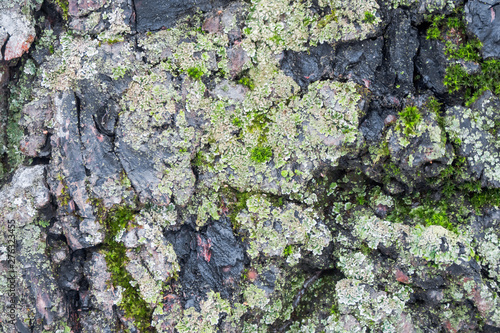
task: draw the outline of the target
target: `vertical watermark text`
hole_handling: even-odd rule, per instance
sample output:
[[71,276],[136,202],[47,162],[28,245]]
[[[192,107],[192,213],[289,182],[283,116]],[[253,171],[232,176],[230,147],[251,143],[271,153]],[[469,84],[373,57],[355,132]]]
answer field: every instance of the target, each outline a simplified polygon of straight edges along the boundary
[[7,243],[8,267],[7,273],[8,289],[8,302],[7,309],[6,313],[8,318],[7,322],[10,324],[15,325],[16,317],[16,302],[17,304],[16,295],[16,247],[15,224],[15,220],[8,220]]

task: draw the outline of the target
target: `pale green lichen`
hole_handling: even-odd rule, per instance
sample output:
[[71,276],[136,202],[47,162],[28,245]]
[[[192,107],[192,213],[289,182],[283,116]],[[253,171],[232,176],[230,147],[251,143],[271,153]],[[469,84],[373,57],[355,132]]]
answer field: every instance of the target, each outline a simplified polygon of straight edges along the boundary
[[380,205],[390,208],[394,207],[394,200],[392,197],[385,194],[380,187],[376,186],[370,193],[371,198],[370,198],[369,202],[372,209],[375,209]]
[[[330,8],[333,13],[322,18],[316,13],[311,10],[312,5],[310,1],[290,3],[278,0],[270,1],[253,1],[246,22],[246,26],[243,30],[248,39],[254,43],[263,42],[268,45],[270,53],[277,54],[286,49],[297,51],[305,51],[307,42],[313,45],[325,42],[332,43],[364,38],[368,34],[375,31],[376,26],[381,21],[379,17],[375,17],[373,22],[369,23],[364,21],[366,11],[375,15],[379,7],[375,1],[359,1],[346,3],[345,1],[321,1],[317,4],[322,8]],[[254,52],[250,51],[249,53],[253,58]],[[266,49],[262,45],[258,48]]]
[[251,258],[255,258],[261,253],[267,256],[282,256],[286,247],[291,245],[295,247],[293,252],[299,256],[288,256],[287,260],[291,264],[296,264],[300,256],[300,250],[318,255],[322,253],[322,250],[331,242],[331,235],[329,231],[323,223],[321,223],[321,218],[310,208],[303,209],[303,208],[294,204],[287,204],[282,207],[273,207],[269,201],[263,196],[256,195],[249,198],[247,201],[248,210],[241,211],[236,218],[237,222],[240,227],[240,232],[247,234],[250,241],[250,247],[247,252]]
[[264,309],[265,307],[270,301],[269,297],[263,289],[259,288],[255,285],[251,284],[244,290],[243,295],[244,299],[248,306],[252,309],[258,307],[256,308]]
[[[214,159],[218,156],[218,162],[211,167],[211,171],[217,171],[222,182],[227,182],[233,187],[244,191],[261,190],[275,194],[294,194],[301,201],[308,196],[305,183],[313,178],[312,168],[326,162],[333,166],[337,164],[340,157],[347,153],[350,147],[356,147],[360,138],[357,126],[362,113],[360,109],[361,97],[358,93],[355,84],[330,81],[312,83],[308,92],[302,99],[292,99],[288,106],[281,101],[276,108],[272,107],[265,112],[259,111],[247,112],[245,104],[247,100],[256,100],[256,96],[267,90],[277,92],[265,84],[261,90],[257,79],[255,89],[247,94],[242,109],[236,105],[233,112],[225,112],[224,106],[212,108],[212,119],[213,126],[209,137],[215,141],[208,156]],[[251,149],[259,145],[271,148],[273,166],[268,163],[259,163],[251,159]],[[239,127],[232,122],[236,118],[240,120],[240,133],[238,138],[229,134]],[[223,173],[228,168],[232,169],[232,174]],[[279,98],[287,97],[291,92],[288,92]],[[290,168],[293,161],[297,167]],[[259,100],[270,97],[259,96]],[[253,108],[258,104],[252,102]],[[263,104],[264,109],[270,107]],[[285,169],[286,175],[281,174]]]
[[455,9],[456,4],[450,0],[391,0],[386,2],[394,8],[394,9],[403,6],[417,6],[418,12],[423,14],[432,13],[436,11],[442,10],[446,8],[450,10]]
[[[406,225],[392,223],[381,220],[373,215],[361,214],[357,218],[354,228],[355,235],[372,249],[376,249],[380,243],[385,246],[402,246],[398,241],[405,233],[408,247],[402,247],[399,249],[402,255],[407,256],[412,256],[434,262],[438,264],[451,264],[469,260],[472,252],[470,239],[468,235],[458,235],[440,226],[432,225],[425,227],[421,225],[417,225],[413,227]],[[444,238],[446,241],[446,248],[441,247]]]
[[490,277],[498,279],[500,276],[500,242],[498,236],[495,232],[495,229],[492,228],[485,231],[485,239],[481,241],[478,245],[477,249],[477,253],[482,259],[481,264],[489,268],[489,273]]
[[67,32],[63,32],[60,37],[60,47],[55,50],[54,56],[49,58],[48,61],[41,66],[41,86],[48,89],[63,91],[67,89],[75,87],[78,79],[92,79],[97,75],[100,61],[98,56],[98,50],[99,42],[89,37],[76,37]]
[[365,283],[373,283],[375,279],[375,276],[373,272],[373,266],[374,264],[371,259],[364,254],[359,252],[344,255],[339,257],[337,265],[340,270],[345,274],[346,278],[356,279]]
[[[500,147],[494,134],[495,122],[499,120],[497,105],[499,100],[495,97],[491,96],[483,101],[481,105],[474,109],[462,107],[454,107],[447,110],[445,120],[445,124],[446,130],[449,134],[452,141],[458,144],[463,152],[467,152],[466,158],[469,165],[474,168],[482,170],[482,179],[486,184],[490,184],[496,187],[500,186]],[[477,174],[473,174],[474,179],[480,176]]]
[[178,332],[183,333],[194,332],[213,333],[217,332],[217,327],[221,320],[223,315],[225,314],[232,318],[232,313],[233,311],[229,302],[221,298],[219,293],[215,293],[214,291],[210,291],[207,295],[207,299],[199,303],[201,310],[199,313],[194,307],[189,308],[183,312],[182,316],[175,327]]
[[[338,304],[340,313],[344,315],[351,314],[358,320],[360,325],[371,330],[379,330],[385,332],[399,332],[398,327],[403,319],[403,312],[405,308],[405,303],[409,300],[411,289],[401,286],[402,292],[391,294],[381,291],[376,291],[371,287],[362,283],[361,281],[353,279],[343,279],[337,283],[336,287]],[[338,325],[339,319],[331,318],[326,330],[335,332]]]
[[108,22],[109,20],[110,25],[105,31],[98,35],[98,40],[111,44],[124,41],[124,35],[131,32],[130,25],[125,22],[126,18],[123,13],[123,9],[119,8],[115,8],[111,13],[107,14]]

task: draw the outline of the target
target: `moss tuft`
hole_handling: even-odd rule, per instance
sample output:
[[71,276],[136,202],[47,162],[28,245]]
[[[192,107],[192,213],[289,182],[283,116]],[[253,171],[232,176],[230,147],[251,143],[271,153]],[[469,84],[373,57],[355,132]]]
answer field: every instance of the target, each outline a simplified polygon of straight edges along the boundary
[[373,24],[374,23],[376,19],[375,15],[373,15],[373,14],[369,12],[365,12],[364,17],[363,23],[364,22],[369,24]]
[[243,85],[248,87],[251,91],[252,90],[255,88],[255,85],[252,79],[248,77],[243,77],[239,79],[238,82],[239,83]]
[[69,1],[67,0],[55,0],[55,2],[60,8],[62,12],[62,17],[65,19],[63,20],[68,20],[69,14]]
[[407,135],[413,134],[416,127],[420,121],[422,117],[420,112],[416,106],[408,106],[399,113],[399,115],[401,118],[403,122],[404,128],[404,133]]
[[201,70],[196,67],[192,67],[187,70],[187,74],[192,78],[196,80],[200,79],[203,74],[204,74],[202,70]]
[[456,64],[447,68],[444,83],[448,88],[450,93],[457,91],[464,91],[465,97],[465,104],[469,106],[476,101],[479,96],[485,91],[490,90],[496,94],[500,94],[500,61],[492,59],[481,63],[481,69],[480,73],[474,74],[468,74],[461,64]]
[[259,146],[254,148],[251,152],[251,159],[255,162],[259,163],[263,163],[269,160],[272,156],[272,151],[270,147],[265,147]]
[[130,207],[119,207],[109,211],[104,222],[106,227],[107,231],[104,243],[106,244],[105,251],[105,259],[109,270],[111,274],[111,281],[114,287],[123,287],[122,302],[119,304],[124,311],[126,316],[134,319],[134,323],[140,331],[148,331],[151,327],[150,323],[152,311],[147,304],[142,298],[137,288],[132,285],[133,279],[131,275],[126,269],[128,258],[126,254],[127,248],[121,243],[114,239],[121,230],[128,227],[134,218],[134,213]]

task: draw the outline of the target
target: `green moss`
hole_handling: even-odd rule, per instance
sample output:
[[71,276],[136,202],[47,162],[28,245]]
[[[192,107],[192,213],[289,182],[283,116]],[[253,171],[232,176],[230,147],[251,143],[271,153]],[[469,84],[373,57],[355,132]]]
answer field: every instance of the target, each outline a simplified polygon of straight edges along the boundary
[[434,225],[438,225],[457,234],[459,233],[458,226],[466,222],[473,208],[477,215],[484,206],[500,206],[500,189],[483,189],[479,181],[473,182],[464,180],[467,175],[467,167],[465,157],[458,156],[452,164],[443,169],[438,177],[429,179],[428,182],[434,186],[440,185],[441,197],[437,202],[434,198],[435,193],[428,192],[422,195],[419,193],[400,199],[395,200],[395,208],[386,219],[392,222],[404,223],[411,222],[427,226]]
[[102,41],[108,43],[106,44],[112,45],[121,42],[125,41],[123,36],[115,36],[111,38],[106,38],[102,39]]
[[248,77],[243,77],[239,79],[238,82],[239,83],[246,86],[251,90],[253,90],[255,87],[255,85],[252,79]]
[[133,219],[134,215],[133,211],[128,207],[120,207],[116,209],[109,212],[107,217],[105,221],[107,230],[107,235],[104,242],[109,242],[114,240],[114,238],[121,230],[126,228]]
[[115,238],[120,231],[130,225],[134,218],[134,213],[130,207],[118,207],[107,212],[104,222],[107,230],[106,236],[104,241],[105,245],[105,259],[109,270],[111,274],[111,281],[114,287],[123,287],[122,300],[119,304],[124,311],[126,316],[134,319],[134,323],[142,332],[150,329],[151,316],[152,312],[148,305],[142,298],[137,288],[132,285],[133,281],[131,274],[125,269],[129,259],[126,254],[127,248],[121,243],[116,241]]
[[326,15],[318,22],[318,26],[319,28],[323,28],[327,26],[329,23],[333,21],[337,22],[338,20],[338,14],[335,9],[334,11],[332,8],[331,14],[327,15]]
[[407,135],[413,134],[416,127],[421,120],[422,117],[420,112],[416,106],[409,106],[405,108],[399,113],[399,115],[403,122],[404,127],[403,132]]
[[441,32],[439,28],[434,26],[432,26],[427,30],[427,34],[426,38],[429,39],[439,39]]
[[200,79],[203,74],[204,74],[203,71],[196,67],[192,67],[187,70],[187,74],[192,78],[196,80]]
[[457,45],[450,42],[446,43],[445,53],[452,59],[463,59],[467,61],[472,61],[477,62],[481,60],[480,51],[482,44],[479,40],[475,39],[471,39],[466,43],[461,45]]
[[192,165],[196,167],[200,167],[208,164],[208,160],[204,153],[202,151],[198,151],[195,156],[192,162]]
[[225,194],[228,198],[230,202],[228,209],[229,209],[230,213],[229,217],[233,226],[236,231],[240,226],[236,218],[240,211],[247,208],[247,202],[248,198],[252,195],[250,192],[241,192],[233,190],[226,189]]
[[49,226],[50,225],[50,221],[44,220],[45,219],[42,219],[38,220],[36,224],[42,228],[45,228]]
[[272,155],[272,151],[270,147],[265,147],[259,146],[254,148],[253,148],[251,152],[251,156],[250,156],[253,161],[259,163],[263,163],[271,159]]
[[439,39],[441,35],[441,33],[440,26],[441,26],[444,19],[444,15],[438,15],[433,17],[432,16],[431,22],[432,22],[430,27],[428,28],[427,33],[427,39]]
[[237,117],[236,117],[232,120],[232,124],[236,126],[237,127],[241,128],[243,126],[243,122]]
[[426,103],[426,105],[429,110],[437,115],[439,115],[439,114],[441,110],[442,103],[440,103],[434,96],[430,96],[432,97],[429,97]]
[[450,17],[449,19],[448,17],[447,24],[448,28],[453,29],[463,29],[464,27],[463,21],[459,18],[457,17]]
[[293,255],[293,249],[292,245],[287,245],[284,249],[283,253],[283,257],[285,257],[285,258],[291,255],[292,253]]
[[467,106],[471,105],[485,90],[490,90],[496,94],[500,94],[500,61],[492,59],[481,63],[481,71],[477,74],[468,74],[461,64],[456,64],[447,68],[444,83],[448,88],[450,93],[457,91],[462,91],[465,96],[465,102]]
[[59,6],[62,11],[62,17],[65,19],[63,20],[68,20],[69,14],[69,1],[67,0],[54,0],[57,5]]
[[264,113],[254,113],[252,121],[252,124],[248,127],[248,131],[251,132],[258,130],[262,132],[264,136],[269,130],[267,126],[271,121],[271,119]]
[[474,208],[477,210],[487,205],[496,206],[500,206],[500,189],[484,189],[471,195],[470,201]]
[[[434,225],[438,225],[448,230],[458,234],[458,230],[456,226],[452,224],[447,214],[446,209],[447,208],[446,204],[439,203],[435,206],[426,204],[415,209],[410,212],[410,216],[416,217],[423,221],[426,226]],[[433,208],[437,206],[437,209]]]
[[[466,71],[462,64],[452,64],[447,68],[443,83],[448,88],[449,93],[460,92],[464,94],[466,106],[472,104],[484,91],[489,90],[499,95],[500,91],[500,61],[496,60],[491,60],[483,61],[480,53],[482,46],[481,42],[476,38],[467,38],[464,19],[462,12],[456,11],[453,15],[446,20],[442,15],[433,17],[431,26],[427,32],[427,39],[438,39],[446,43],[445,52],[449,59],[464,60],[479,63],[481,67],[480,73],[471,74]],[[443,29],[446,33],[445,38],[442,33]]]
[[400,169],[392,162],[389,162],[386,169],[390,171],[393,175],[398,176],[400,176],[402,173]]
[[373,250],[365,243],[363,243],[365,242],[361,243],[360,248],[361,254],[362,252],[365,256],[369,256]]
[[365,12],[364,14],[364,18],[363,22],[367,23],[372,24],[374,23],[376,19],[375,15],[373,15],[373,14],[369,12]]

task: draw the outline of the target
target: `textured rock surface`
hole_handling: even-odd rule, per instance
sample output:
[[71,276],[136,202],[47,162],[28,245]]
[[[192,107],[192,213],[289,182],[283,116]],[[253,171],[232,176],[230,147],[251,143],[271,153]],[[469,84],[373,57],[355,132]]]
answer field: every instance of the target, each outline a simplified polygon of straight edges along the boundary
[[[441,1],[231,1],[75,0],[15,1],[0,3],[0,156],[0,332],[21,332],[494,332],[500,330],[500,101],[500,65],[495,59],[496,3],[466,2]],[[482,49],[473,41],[473,33],[484,43]]]
[[187,0],[160,1],[156,0],[136,0],[134,3],[136,12],[137,30],[142,32],[158,30],[162,28],[170,28],[174,26],[177,20],[185,16],[194,14],[199,10],[207,12],[215,8],[220,8],[227,5],[230,1],[226,0],[205,0],[201,1]]
[[468,30],[472,33],[476,35],[483,44],[482,53],[485,58],[493,57],[500,58],[500,2],[492,0],[494,1],[469,1],[465,7],[467,23],[468,23]]
[[0,12],[0,43],[4,49],[2,56],[3,56],[3,60],[7,61],[21,57],[24,53],[28,51],[32,42],[34,41],[36,33],[34,27],[30,21],[31,17],[27,17],[16,10],[12,10],[2,9]]

